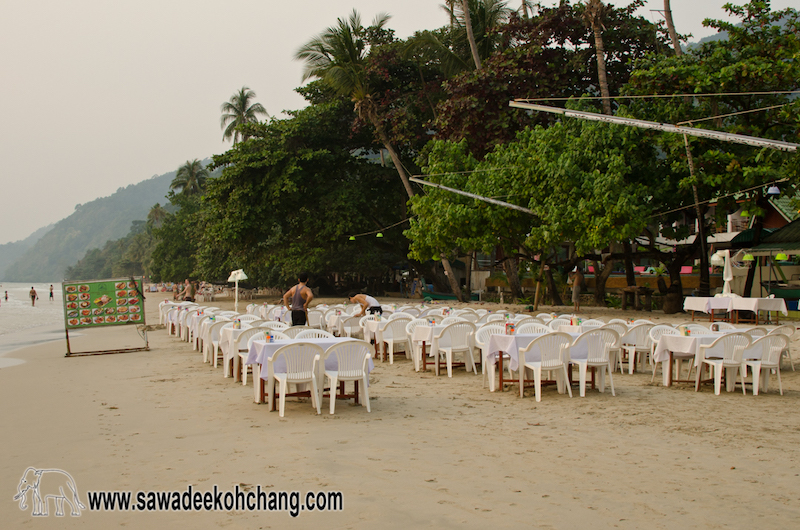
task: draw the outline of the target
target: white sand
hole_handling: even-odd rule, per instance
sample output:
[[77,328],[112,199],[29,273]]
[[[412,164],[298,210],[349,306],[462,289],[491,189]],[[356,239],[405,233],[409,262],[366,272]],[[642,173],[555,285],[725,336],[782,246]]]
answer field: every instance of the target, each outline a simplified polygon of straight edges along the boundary
[[[252,389],[222,378],[222,370],[202,363],[202,355],[162,330],[150,333],[152,351],[65,359],[64,343],[51,343],[13,353],[26,363],[0,370],[4,430],[0,431],[3,527],[104,528],[119,526],[162,528],[175,523],[198,528],[361,527],[466,527],[641,528],[788,528],[800,521],[800,372],[783,371],[784,396],[778,395],[774,378],[769,394],[742,396],[741,391],[715,396],[708,386],[696,394],[688,384],[669,388],[650,384],[650,373],[615,376],[617,397],[588,390],[585,398],[565,396],[547,387],[539,404],[529,393],[521,400],[515,385],[507,392],[489,393],[479,377],[457,368],[452,379],[414,372],[411,362],[377,363],[371,378],[372,413],[339,401],[335,415],[316,415],[309,402],[288,399],[285,418],[252,401]],[[274,490],[340,490],[344,496],[343,512],[303,513],[295,520],[285,513],[214,512],[190,513],[83,512],[81,517],[54,517],[52,501],[49,517],[34,518],[11,500],[27,466],[62,469],[72,474],[85,505],[87,490],[172,490],[230,488],[239,483]],[[73,349],[96,349],[109,345],[137,345],[137,335],[106,329],[75,339]],[[686,317],[591,309],[585,313],[608,318],[649,315],[656,321],[680,322]],[[157,322],[155,302],[148,307],[148,322]]]

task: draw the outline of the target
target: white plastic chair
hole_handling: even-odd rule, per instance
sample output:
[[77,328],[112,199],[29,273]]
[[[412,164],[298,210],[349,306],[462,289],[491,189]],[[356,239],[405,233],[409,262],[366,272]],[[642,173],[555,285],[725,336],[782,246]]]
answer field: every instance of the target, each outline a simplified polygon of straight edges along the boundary
[[781,354],[788,357],[792,371],[796,371],[794,365],[791,355],[791,339],[795,332],[795,327],[792,325],[782,325],[770,331],[769,334],[775,334],[779,333],[785,335],[787,339],[787,345]]
[[[651,343],[650,360],[653,373],[651,379],[651,383],[654,382],[657,370],[657,363],[654,361],[655,351],[659,340],[662,335],[679,335],[680,333],[677,329],[667,325],[655,325],[650,329],[649,334]],[[694,359],[689,359],[690,365],[690,374],[691,372],[691,365],[694,361]],[[680,359],[676,359],[677,362],[680,362]],[[680,370],[678,370],[677,374],[680,374]]]
[[501,322],[505,320],[505,314],[494,313],[492,314],[486,315],[484,322],[492,322],[499,321]]
[[602,320],[596,319],[589,319],[581,322],[581,328],[583,332],[587,331],[600,328],[606,324]]
[[687,324],[683,326],[690,331],[690,335],[709,335],[715,333],[711,329],[700,324]]
[[242,322],[251,322],[259,320],[261,320],[260,316],[259,316],[252,314],[247,314],[236,317]]
[[546,323],[553,331],[559,331],[561,325],[570,325],[570,319],[556,318],[551,320]]
[[402,309],[402,312],[409,314],[412,318],[413,319],[419,316],[420,312],[420,310],[416,308],[411,307]]
[[572,363],[578,365],[579,371],[580,397],[585,397],[586,379],[587,368],[594,367],[599,369],[599,391],[604,393],[605,383],[605,373],[607,369],[608,373],[612,396],[616,396],[613,381],[613,367],[611,363],[610,350],[618,341],[619,337],[617,333],[611,329],[603,329],[597,328],[583,333],[576,338],[571,347],[571,351],[585,342],[588,352],[587,359],[571,359]]
[[314,328],[322,329],[324,320],[323,319],[323,312],[319,310],[308,310],[307,315],[307,326]]
[[254,336],[264,338],[264,330],[260,328],[254,327],[242,331],[233,342],[229,350],[228,355],[224,361],[224,378],[234,375],[237,382],[241,376],[241,371],[244,366],[246,372],[246,368],[242,363],[242,356],[246,357],[249,351],[249,346],[251,342],[249,339]]
[[374,321],[378,319],[378,315],[372,314],[368,314],[359,318],[359,326],[361,329],[361,337],[366,338],[366,322],[370,321]]
[[465,312],[458,315],[456,316],[464,320],[472,323],[476,323],[479,321],[480,317],[477,313],[471,311],[469,312]]
[[239,352],[240,359],[239,362],[242,367],[242,383],[245,387],[247,384],[247,376],[248,370],[247,365],[244,364],[247,358],[253,342],[257,340],[265,340],[268,332],[273,338],[273,340],[290,340],[290,338],[279,331],[272,330],[261,328],[259,328],[262,334],[254,334],[248,338],[247,349]]
[[207,343],[204,344],[204,362],[210,362],[216,368],[217,366],[219,351],[220,333],[223,328],[228,328],[233,327],[234,323],[231,321],[219,321],[212,325],[209,330]]
[[[479,349],[483,376],[483,385],[485,388],[488,378],[489,371],[487,365],[487,358],[489,351],[489,342],[492,335],[499,334],[501,335],[505,333],[504,325],[498,323],[490,324],[492,323],[481,326],[476,330],[474,339],[475,347]],[[507,354],[503,354],[505,359],[509,358]]]
[[258,325],[259,328],[265,328],[280,331],[287,329],[289,326],[283,322],[275,321],[266,321]]
[[634,319],[633,325],[646,324],[655,325],[655,323],[649,320],[645,319],[636,319],[635,321]]
[[520,325],[515,328],[515,334],[529,334],[550,333],[554,331],[551,328],[545,324],[538,323],[534,322],[527,322]]
[[[325,381],[330,380],[330,414],[334,414],[335,408],[337,385],[339,381],[354,381],[357,395],[359,382],[362,383],[360,398],[361,405],[366,407],[367,411],[371,412],[368,388],[368,364],[371,356],[370,345],[364,341],[348,341],[333,345],[325,352],[323,360],[320,364],[323,374],[318,403],[322,401],[322,397]],[[325,360],[330,357],[335,357],[337,361],[337,370],[330,370],[325,367]]]
[[346,318],[342,323],[341,327],[344,332],[345,336],[349,337],[358,338],[363,338],[363,330],[360,325],[361,317],[352,316]]
[[618,319],[617,318],[609,320],[609,324],[621,324],[626,326],[626,329],[629,325],[627,321],[623,319]]
[[443,318],[441,322],[441,325],[447,325],[456,322],[468,322],[468,320],[463,318],[459,316],[450,316]]
[[293,339],[297,337],[298,334],[304,331],[310,330],[310,328],[303,326],[291,326],[279,331]]
[[[410,346],[410,341],[406,331],[406,326],[413,321],[409,318],[398,318],[382,322],[380,326],[384,347],[384,353],[388,353],[390,364],[393,364],[393,358],[395,351],[405,351],[407,358],[412,358],[412,349]],[[402,346],[402,350],[397,347]],[[381,359],[383,362],[383,355]]]
[[753,395],[758,395],[760,386],[767,392],[769,379],[771,370],[775,370],[779,387],[780,395],[783,395],[780,368],[782,354],[788,346],[789,340],[786,335],[779,333],[764,336],[753,342],[752,347],[761,347],[761,360],[752,360],[744,359],[744,365],[751,368],[752,372],[752,387]]
[[297,333],[294,338],[298,340],[307,339],[313,339],[334,338],[334,335],[326,331],[319,329],[307,329],[302,330]]
[[389,320],[393,320],[398,318],[405,319],[412,319],[415,317],[410,313],[408,313],[404,311],[399,311],[392,314],[388,317]]
[[703,364],[708,365],[709,369],[713,368],[714,374],[714,383],[715,395],[719,395],[723,368],[726,372],[726,383],[729,391],[733,388],[737,372],[741,373],[742,392],[746,394],[744,381],[743,351],[750,346],[751,341],[749,336],[744,333],[730,333],[719,337],[710,344],[699,345],[700,357],[703,363],[697,368],[696,379],[696,391],[699,390]]
[[415,343],[413,340],[414,329],[420,325],[427,326],[429,322],[425,319],[420,318],[414,319],[406,323],[405,327],[406,335],[412,351],[412,357],[416,372],[419,371],[421,360],[421,343]]
[[548,313],[540,313],[536,315],[536,318],[540,319],[543,323],[546,323],[553,319],[553,315]]
[[[297,342],[283,346],[277,350],[269,360],[268,365],[268,377],[267,382],[268,400],[270,411],[274,409],[275,387],[276,381],[279,385],[279,416],[284,417],[285,400],[289,384],[311,383],[310,393],[312,404],[316,410],[317,414],[321,414],[318,389],[318,364],[325,353],[321,347],[311,343]],[[286,371],[276,372],[275,367],[279,360],[285,363]]]
[[651,349],[651,343],[648,331],[655,325],[644,323],[635,325],[628,330],[622,338],[621,354],[618,360],[620,371],[624,373],[622,365],[624,361],[623,357],[627,355],[629,374],[633,374],[635,364],[638,356],[640,367],[644,367],[645,361],[644,357],[650,353]]
[[748,329],[741,331],[751,337],[751,341],[753,341],[768,334],[765,328],[756,327]]
[[[526,370],[532,370],[534,374],[535,396],[537,402],[541,402],[541,383],[542,371],[555,371],[560,387],[565,385],[571,399],[572,393],[568,378],[567,366],[569,358],[569,349],[573,340],[569,334],[560,332],[553,332],[534,339],[529,345],[519,351],[519,377],[520,397],[524,397],[524,385]],[[529,353],[538,350],[540,354],[540,361],[529,357]]]
[[439,373],[439,364],[440,356],[444,353],[448,373],[448,377],[452,377],[453,359],[454,353],[460,352],[465,355],[465,364],[468,371],[472,370],[477,376],[472,350],[472,336],[476,329],[474,324],[465,321],[463,322],[455,322],[444,327],[434,339],[439,342],[437,351],[433,352],[436,371],[437,376]]

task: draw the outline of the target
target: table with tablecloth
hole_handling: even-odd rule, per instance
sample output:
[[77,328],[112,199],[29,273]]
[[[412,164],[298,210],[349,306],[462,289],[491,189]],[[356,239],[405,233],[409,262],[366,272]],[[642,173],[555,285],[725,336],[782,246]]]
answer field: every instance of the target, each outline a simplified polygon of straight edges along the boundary
[[[413,350],[413,344],[420,344],[419,366],[415,367],[418,370],[427,371],[427,356],[438,350],[438,340],[435,339],[446,326],[440,325],[430,325],[420,324],[415,327],[411,338]],[[426,353],[426,345],[430,344],[430,349]]]
[[692,320],[694,320],[695,312],[697,311],[709,314],[712,322],[714,321],[714,311],[724,311],[727,313],[731,311],[731,305],[734,298],[730,297],[686,297],[684,300],[684,311],[689,311],[692,315]]
[[734,313],[734,322],[739,323],[739,311],[752,311],[755,315],[755,323],[759,324],[759,311],[767,311],[767,317],[765,322],[769,320],[769,312],[776,312],[776,324],[779,324],[779,320],[778,313],[782,313],[785,317],[789,314],[787,308],[784,298],[732,298],[732,302],[731,309]]
[[[299,342],[316,344],[325,350],[338,343],[357,340],[349,337],[331,337],[319,339],[301,339],[277,340],[270,342],[263,340],[254,340],[251,344],[245,364],[252,366],[253,376],[254,396],[256,403],[261,403],[264,386],[268,377],[268,371],[264,369],[275,352],[283,346]],[[325,370],[337,370],[339,361],[334,357],[328,357],[325,361]],[[276,373],[286,372],[286,367],[284,359],[278,359],[274,367]],[[374,369],[374,364],[371,357],[368,362],[368,373]]]
[[[490,391],[495,392],[494,381],[495,364],[502,361],[501,353],[505,353],[509,360],[510,371],[519,370],[519,351],[525,348],[534,340],[544,335],[542,332],[536,334],[516,334],[512,335],[496,334],[490,336],[488,352],[486,358],[490,384]],[[588,344],[585,340],[578,347],[569,349],[567,361],[571,359],[588,359]],[[541,360],[541,354],[537,347],[528,352],[526,358],[531,361]],[[500,370],[500,389],[503,390],[502,363]],[[574,341],[581,333],[567,333]]]
[[[233,351],[233,345],[241,333],[248,329],[252,329],[250,325],[242,321],[241,326],[242,327],[237,329],[233,327],[224,327],[220,331],[219,348],[223,354],[224,377],[230,377],[231,375],[229,368],[229,360],[238,358],[238,351]],[[235,367],[238,368],[238,362],[235,362]]]

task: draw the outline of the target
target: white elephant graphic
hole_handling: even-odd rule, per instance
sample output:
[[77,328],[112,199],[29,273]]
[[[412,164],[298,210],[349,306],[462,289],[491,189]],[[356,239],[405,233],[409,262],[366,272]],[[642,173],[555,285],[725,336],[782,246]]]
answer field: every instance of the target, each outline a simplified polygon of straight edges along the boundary
[[23,474],[18,489],[18,493],[14,496],[14,500],[19,500],[19,509],[27,510],[26,499],[27,492],[31,491],[32,516],[48,516],[48,503],[50,499],[54,500],[56,511],[56,516],[64,516],[64,501],[71,506],[71,516],[81,516],[80,510],[87,507],[80,502],[74,479],[67,472],[57,469],[37,469],[29,466]]

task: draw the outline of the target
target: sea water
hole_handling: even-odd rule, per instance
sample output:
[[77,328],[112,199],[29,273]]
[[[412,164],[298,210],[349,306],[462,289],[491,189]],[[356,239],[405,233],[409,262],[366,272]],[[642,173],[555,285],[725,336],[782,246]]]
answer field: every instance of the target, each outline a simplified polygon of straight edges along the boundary
[[[22,283],[0,282],[0,355],[18,349],[49,341],[64,339],[64,309],[62,299],[61,282],[53,282],[53,302],[49,298],[50,283]],[[0,368],[22,362],[12,359],[0,359]],[[32,307],[29,293],[31,286],[36,290],[39,298]],[[7,291],[8,300],[4,299]]]

